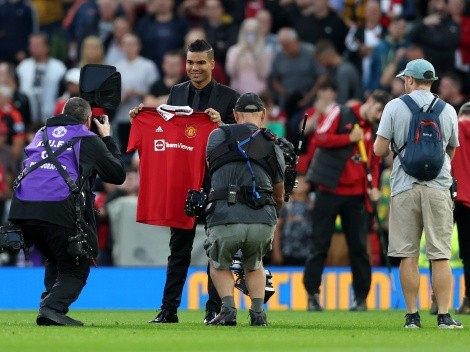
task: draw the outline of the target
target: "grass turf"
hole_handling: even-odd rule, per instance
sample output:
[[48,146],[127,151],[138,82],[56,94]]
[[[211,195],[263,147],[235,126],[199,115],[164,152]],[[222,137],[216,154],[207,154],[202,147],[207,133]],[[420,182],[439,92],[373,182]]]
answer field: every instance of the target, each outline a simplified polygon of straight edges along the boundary
[[437,328],[436,317],[426,312],[421,313],[423,327],[419,329],[403,329],[405,311],[377,311],[359,312],[337,311],[312,312],[294,311],[268,311],[269,327],[249,327],[248,311],[238,311],[236,327],[216,327],[202,325],[203,311],[178,311],[180,324],[148,324],[147,321],[155,317],[155,311],[71,311],[69,315],[84,322],[86,327],[40,327],[35,324],[37,312],[27,311],[0,311],[0,351],[81,351],[201,351],[205,352],[234,351],[240,352],[253,351],[417,351],[469,350],[470,342],[470,316],[453,316],[462,320],[465,329],[441,330]]

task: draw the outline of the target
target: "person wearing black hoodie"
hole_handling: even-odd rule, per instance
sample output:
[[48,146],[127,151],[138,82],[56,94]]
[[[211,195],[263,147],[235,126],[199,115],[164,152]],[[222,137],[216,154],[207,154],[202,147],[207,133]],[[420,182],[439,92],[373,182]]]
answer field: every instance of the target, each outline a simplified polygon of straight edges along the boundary
[[[83,98],[75,97],[69,99],[64,106],[63,113],[49,118],[46,123],[36,134],[32,142],[25,148],[26,158],[24,162],[24,169],[15,182],[14,191],[9,216],[9,221],[20,226],[27,244],[35,244],[45,259],[45,290],[41,296],[40,308],[36,321],[38,325],[58,325],[83,326],[82,322],[66,316],[70,305],[77,299],[87,280],[90,270],[90,258],[93,262],[98,252],[96,222],[93,207],[94,197],[92,190],[97,174],[104,183],[122,184],[125,180],[126,174],[118,146],[110,135],[110,124],[107,116],[103,116],[102,123],[92,117],[91,105]],[[87,244],[87,255],[83,257],[69,253],[69,243],[71,238],[83,234]],[[99,136],[89,130],[93,122],[96,126]]]

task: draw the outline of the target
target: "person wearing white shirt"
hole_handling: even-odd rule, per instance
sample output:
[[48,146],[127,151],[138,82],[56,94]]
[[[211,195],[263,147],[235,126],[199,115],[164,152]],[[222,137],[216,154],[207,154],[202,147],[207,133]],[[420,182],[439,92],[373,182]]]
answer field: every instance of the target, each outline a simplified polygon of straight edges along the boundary
[[128,116],[128,111],[142,102],[144,95],[148,93],[150,87],[156,80],[160,78],[160,74],[154,62],[139,55],[141,48],[140,40],[136,35],[130,33],[123,35],[122,42],[122,48],[126,58],[116,63],[116,69],[121,75],[121,103],[113,120],[115,126],[122,122],[129,123]]
[[18,65],[16,70],[19,78],[19,90],[28,96],[31,108],[31,120],[35,122],[44,122],[47,118],[53,114],[57,98],[59,97],[59,85],[66,71],[66,66],[61,61],[49,56],[49,45],[47,37],[44,33],[34,33],[29,38],[29,50],[31,57],[25,59]]

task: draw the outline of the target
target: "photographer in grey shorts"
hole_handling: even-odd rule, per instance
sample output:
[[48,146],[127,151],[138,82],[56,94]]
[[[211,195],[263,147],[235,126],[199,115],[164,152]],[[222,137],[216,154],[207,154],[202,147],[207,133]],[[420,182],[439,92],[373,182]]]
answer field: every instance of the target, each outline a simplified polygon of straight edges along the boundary
[[[401,284],[406,306],[405,328],[421,328],[421,320],[417,307],[417,300],[419,289],[419,278],[418,261],[420,249],[420,239],[424,229],[426,240],[426,254],[432,265],[432,287],[436,297],[438,308],[437,324],[439,328],[462,328],[462,324],[452,318],[448,312],[451,294],[452,274],[449,264],[453,226],[453,203],[449,189],[452,184],[451,161],[459,144],[456,111],[452,106],[439,100],[431,92],[432,83],[437,79],[433,65],[424,59],[409,61],[404,71],[397,76],[403,79],[407,95],[392,100],[385,106],[374,146],[374,153],[379,156],[389,155],[391,142],[395,154],[400,156],[394,158],[391,179],[391,193],[389,227],[389,241],[388,256],[401,258],[399,271]],[[402,163],[406,157],[410,143],[406,144],[411,118],[420,119],[419,115],[413,116],[405,101],[411,98],[422,111],[440,110],[436,106],[444,106],[438,117],[440,128],[437,132],[427,133],[431,137],[436,134],[442,141],[442,149],[438,154],[443,154],[443,163],[436,177],[419,179],[410,175],[412,170],[405,171],[405,167]],[[423,137],[418,134],[411,143]],[[427,143],[426,148],[430,149],[431,143]],[[434,100],[439,101],[433,105]],[[404,148],[404,154],[400,153]]]
[[206,155],[211,177],[211,190],[208,197],[209,203],[206,209],[207,218],[208,236],[205,245],[206,252],[210,260],[210,274],[218,293],[223,301],[220,313],[207,325],[236,325],[236,311],[234,297],[234,281],[230,268],[234,254],[240,249],[243,255],[243,268],[245,272],[247,286],[251,300],[250,324],[264,326],[268,324],[263,305],[265,293],[266,275],[261,259],[271,247],[278,212],[282,206],[284,194],[284,176],[285,164],[283,154],[279,146],[274,144],[275,136],[267,130],[261,128],[267,112],[260,98],[255,93],[246,93],[238,99],[233,113],[238,124],[221,126],[210,134],[208,142]]

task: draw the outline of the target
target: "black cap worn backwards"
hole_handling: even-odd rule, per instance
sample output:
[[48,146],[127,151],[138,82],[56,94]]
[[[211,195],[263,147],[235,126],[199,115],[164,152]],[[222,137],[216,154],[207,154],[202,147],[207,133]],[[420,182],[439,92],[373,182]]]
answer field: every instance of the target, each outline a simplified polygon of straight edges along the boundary
[[264,105],[262,101],[258,95],[254,93],[246,93],[242,95],[238,98],[238,99],[235,106],[235,110],[239,112],[258,112],[263,111],[264,107]]

